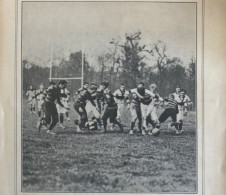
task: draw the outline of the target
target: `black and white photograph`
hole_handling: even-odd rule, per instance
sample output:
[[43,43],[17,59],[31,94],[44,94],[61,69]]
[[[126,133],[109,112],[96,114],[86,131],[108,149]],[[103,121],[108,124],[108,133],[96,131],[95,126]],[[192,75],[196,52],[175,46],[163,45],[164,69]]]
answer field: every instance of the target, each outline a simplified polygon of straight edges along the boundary
[[192,2],[110,1],[45,1],[23,1],[21,7],[21,140],[21,191],[32,193],[129,193],[193,194],[198,192],[198,169],[197,104],[202,103],[197,101],[197,3]]

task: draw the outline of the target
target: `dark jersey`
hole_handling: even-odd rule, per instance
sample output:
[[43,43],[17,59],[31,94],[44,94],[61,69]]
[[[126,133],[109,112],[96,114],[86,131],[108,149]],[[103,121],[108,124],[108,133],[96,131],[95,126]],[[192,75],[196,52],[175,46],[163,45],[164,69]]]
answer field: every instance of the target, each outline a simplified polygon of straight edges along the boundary
[[104,103],[107,104],[107,108],[112,107],[116,107],[117,105],[114,99],[114,97],[112,93],[106,93],[108,94],[104,94]]
[[92,95],[93,100],[95,100],[97,104],[99,109],[101,110],[102,104],[104,101],[104,92],[102,90],[98,89],[99,90],[95,90],[97,91],[93,94]]
[[66,99],[67,95],[66,94],[62,94],[61,91],[62,90],[58,87],[52,87],[54,88],[49,88],[46,92],[46,96],[45,100],[48,102],[55,103],[56,100],[57,102],[60,106],[64,107],[60,100],[61,97],[65,97]]
[[75,93],[76,97],[80,92],[88,90],[82,87],[78,89]]
[[80,92],[77,96],[75,100],[76,105],[81,106],[85,106],[87,101],[89,101],[95,106],[96,106],[93,100],[91,93],[90,94],[87,90],[83,90],[85,91]]

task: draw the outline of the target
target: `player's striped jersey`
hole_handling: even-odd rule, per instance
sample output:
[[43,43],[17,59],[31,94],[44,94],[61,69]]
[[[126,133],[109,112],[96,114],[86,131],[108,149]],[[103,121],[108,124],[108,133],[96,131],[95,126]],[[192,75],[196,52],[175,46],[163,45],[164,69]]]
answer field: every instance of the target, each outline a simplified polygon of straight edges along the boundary
[[47,90],[47,94],[45,100],[48,102],[55,103],[56,100],[57,102],[60,106],[64,107],[60,100],[61,97],[66,97],[66,95],[61,93],[61,89],[58,87],[54,87],[52,88],[48,88]]
[[83,91],[84,91],[88,90],[86,89],[82,87],[80,88],[75,92],[74,96],[75,100],[79,93],[81,93]]
[[129,92],[125,90],[123,91],[119,89],[118,89],[113,93],[115,101],[117,104],[124,104],[124,100],[128,99],[129,93]]
[[75,104],[79,106],[85,106],[87,101],[89,101],[95,106],[96,106],[93,100],[91,93],[86,90],[85,90],[81,92],[80,92],[75,99]]
[[36,94],[35,90],[28,90],[26,94],[27,97],[28,95],[28,100],[31,100],[35,98]]
[[110,92],[109,93],[105,93],[104,96],[104,103],[107,104],[107,108],[115,108],[117,105],[114,98],[113,94]]
[[178,110],[178,105],[177,101],[176,101],[172,99],[167,98],[167,99],[164,100],[168,103],[166,105],[166,109],[171,109]]

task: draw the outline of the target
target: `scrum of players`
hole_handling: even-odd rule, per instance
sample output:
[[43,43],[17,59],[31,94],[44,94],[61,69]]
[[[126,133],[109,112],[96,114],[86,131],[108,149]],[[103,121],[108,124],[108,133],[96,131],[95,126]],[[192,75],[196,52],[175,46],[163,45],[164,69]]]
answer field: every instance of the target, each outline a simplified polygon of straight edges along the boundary
[[[135,132],[135,126],[137,122],[138,129],[137,132],[143,135],[151,135],[155,136],[159,135],[161,126],[169,117],[173,120],[168,125],[168,131],[175,129],[176,134],[180,134],[184,132],[183,126],[184,116],[187,116],[188,109],[193,105],[185,90],[177,86],[176,91],[168,96],[163,98],[158,94],[156,84],[151,84],[147,90],[143,82],[140,82],[134,89],[127,90],[124,84],[120,85],[119,89],[113,92],[109,88],[109,82],[103,82],[98,86],[97,84],[85,82],[81,88],[77,90],[73,98],[73,107],[79,118],[74,120],[74,124],[77,126],[76,130],[79,134],[88,130],[97,130],[103,133],[114,130],[116,124],[122,133],[124,130],[122,122],[123,115],[130,111],[131,118],[129,135],[133,135]],[[37,123],[37,128],[39,132],[42,128],[47,129],[47,134],[56,134],[52,131],[58,122],[60,126],[64,130],[64,120],[69,120],[70,101],[71,95],[67,88],[68,84],[66,80],[60,80],[57,84],[51,80],[49,83],[49,87],[45,89],[42,82],[37,90],[30,87],[26,94],[29,102],[31,114],[35,114],[36,101],[38,106],[38,115],[39,119]],[[164,108],[164,110],[158,118],[158,113],[160,108]],[[111,124],[109,129],[108,120]],[[92,118],[88,116],[92,114]],[[126,104],[127,109],[124,109]]]

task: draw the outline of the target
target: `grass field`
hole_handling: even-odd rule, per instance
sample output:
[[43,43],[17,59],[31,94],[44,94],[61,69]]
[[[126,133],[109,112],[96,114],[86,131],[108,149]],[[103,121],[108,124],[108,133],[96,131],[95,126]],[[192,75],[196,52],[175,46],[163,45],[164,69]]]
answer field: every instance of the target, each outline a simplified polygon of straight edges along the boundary
[[[197,171],[196,166],[197,162],[196,153],[196,117],[195,112],[189,112],[188,116],[185,118],[184,133],[180,135],[175,135],[175,132],[167,132],[167,123],[161,127],[161,134],[157,137],[147,135],[143,136],[139,134],[132,135],[128,135],[130,123],[130,117],[127,110],[123,122],[125,129],[125,133],[119,133],[118,128],[113,132],[103,134],[95,131],[91,131],[81,134],[76,133],[73,121],[65,122],[66,129],[62,130],[58,124],[55,129],[56,135],[48,135],[44,129],[40,133],[36,129],[37,115],[30,114],[27,101],[24,101],[23,112],[22,137],[22,191],[25,192],[138,192],[144,192],[148,193],[155,192],[195,192],[197,189]],[[75,118],[75,111],[71,109],[70,114],[71,119]]]

